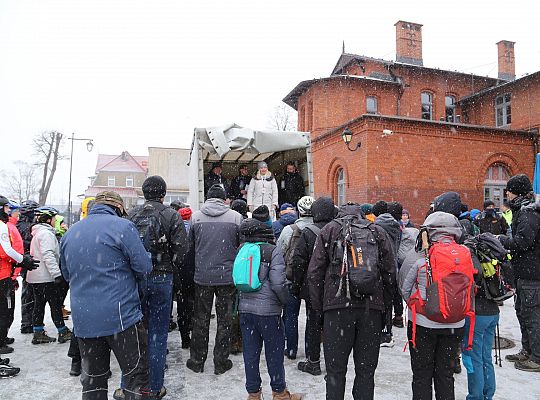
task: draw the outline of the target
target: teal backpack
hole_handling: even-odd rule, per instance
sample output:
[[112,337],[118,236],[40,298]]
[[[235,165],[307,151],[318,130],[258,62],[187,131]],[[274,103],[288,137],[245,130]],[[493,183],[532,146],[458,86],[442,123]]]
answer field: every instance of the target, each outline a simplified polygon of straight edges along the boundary
[[266,279],[266,276],[262,277],[260,275],[261,264],[266,263],[268,266],[267,272],[271,261],[272,252],[275,246],[267,243],[259,242],[245,242],[240,248],[235,259],[233,266],[233,283],[240,292],[253,292],[259,290]]

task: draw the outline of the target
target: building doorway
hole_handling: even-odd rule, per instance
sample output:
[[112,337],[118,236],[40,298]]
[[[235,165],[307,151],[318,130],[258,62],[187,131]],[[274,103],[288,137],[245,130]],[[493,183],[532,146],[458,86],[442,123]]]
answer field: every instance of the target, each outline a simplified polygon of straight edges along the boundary
[[499,163],[492,165],[487,169],[484,182],[484,201],[489,200],[494,201],[496,209],[500,207],[505,199],[506,199],[504,190],[507,182],[511,175],[509,169],[506,165]]

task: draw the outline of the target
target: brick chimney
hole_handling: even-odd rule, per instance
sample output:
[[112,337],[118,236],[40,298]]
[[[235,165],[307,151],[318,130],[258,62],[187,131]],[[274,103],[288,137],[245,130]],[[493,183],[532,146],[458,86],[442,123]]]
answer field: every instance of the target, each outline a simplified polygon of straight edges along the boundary
[[498,78],[503,80],[510,81],[515,80],[515,61],[514,46],[515,42],[503,40],[497,43],[498,53]]
[[420,24],[402,21],[400,20],[395,24],[396,30],[396,61],[406,63],[422,66],[423,65],[422,52],[422,30],[421,32],[422,25]]

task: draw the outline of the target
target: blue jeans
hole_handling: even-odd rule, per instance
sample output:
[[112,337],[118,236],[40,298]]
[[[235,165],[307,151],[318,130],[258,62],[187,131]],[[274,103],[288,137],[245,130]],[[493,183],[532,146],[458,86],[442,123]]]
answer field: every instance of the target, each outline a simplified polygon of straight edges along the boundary
[[291,293],[289,293],[288,301],[284,308],[283,313],[283,323],[285,328],[286,344],[286,351],[287,355],[291,356],[296,357],[298,348],[298,319],[300,308],[301,303],[301,299]]
[[240,313],[240,324],[243,342],[243,355],[245,367],[246,381],[246,388],[248,393],[257,393],[261,387],[261,380],[259,366],[263,342],[265,347],[265,355],[268,372],[270,376],[270,383],[271,387],[274,392],[283,392],[286,388],[284,364],[284,331],[282,321],[280,316],[262,316],[246,313]]
[[[492,348],[495,334],[495,330],[499,319],[499,315],[485,316],[478,316],[477,314],[475,324],[473,345],[470,351],[463,350],[462,354],[463,362],[467,370],[468,384],[468,391],[467,400],[492,400],[496,387],[495,373],[492,361]],[[463,339],[464,349],[468,341],[470,321],[467,317],[465,327],[465,334]]]
[[[172,297],[173,274],[158,274],[151,275],[144,282],[140,282],[139,287],[142,297],[141,302],[144,319],[144,324],[148,331],[148,361],[150,388],[151,392],[158,392],[163,387],[166,358],[168,330]],[[123,379],[120,386],[124,388]]]

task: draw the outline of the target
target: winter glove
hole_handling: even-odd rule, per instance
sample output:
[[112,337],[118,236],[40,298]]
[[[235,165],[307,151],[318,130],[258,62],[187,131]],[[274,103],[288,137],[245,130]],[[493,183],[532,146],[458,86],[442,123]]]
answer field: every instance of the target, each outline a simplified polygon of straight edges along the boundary
[[60,286],[65,284],[66,282],[62,276],[61,275],[59,276],[54,279],[55,286],[56,285]]
[[17,266],[21,267],[22,269],[30,271],[35,269],[39,267],[39,260],[35,260],[33,257],[28,254],[23,254],[23,259]]
[[12,279],[12,285],[13,291],[15,291],[19,289],[19,284],[17,280],[16,279]]

